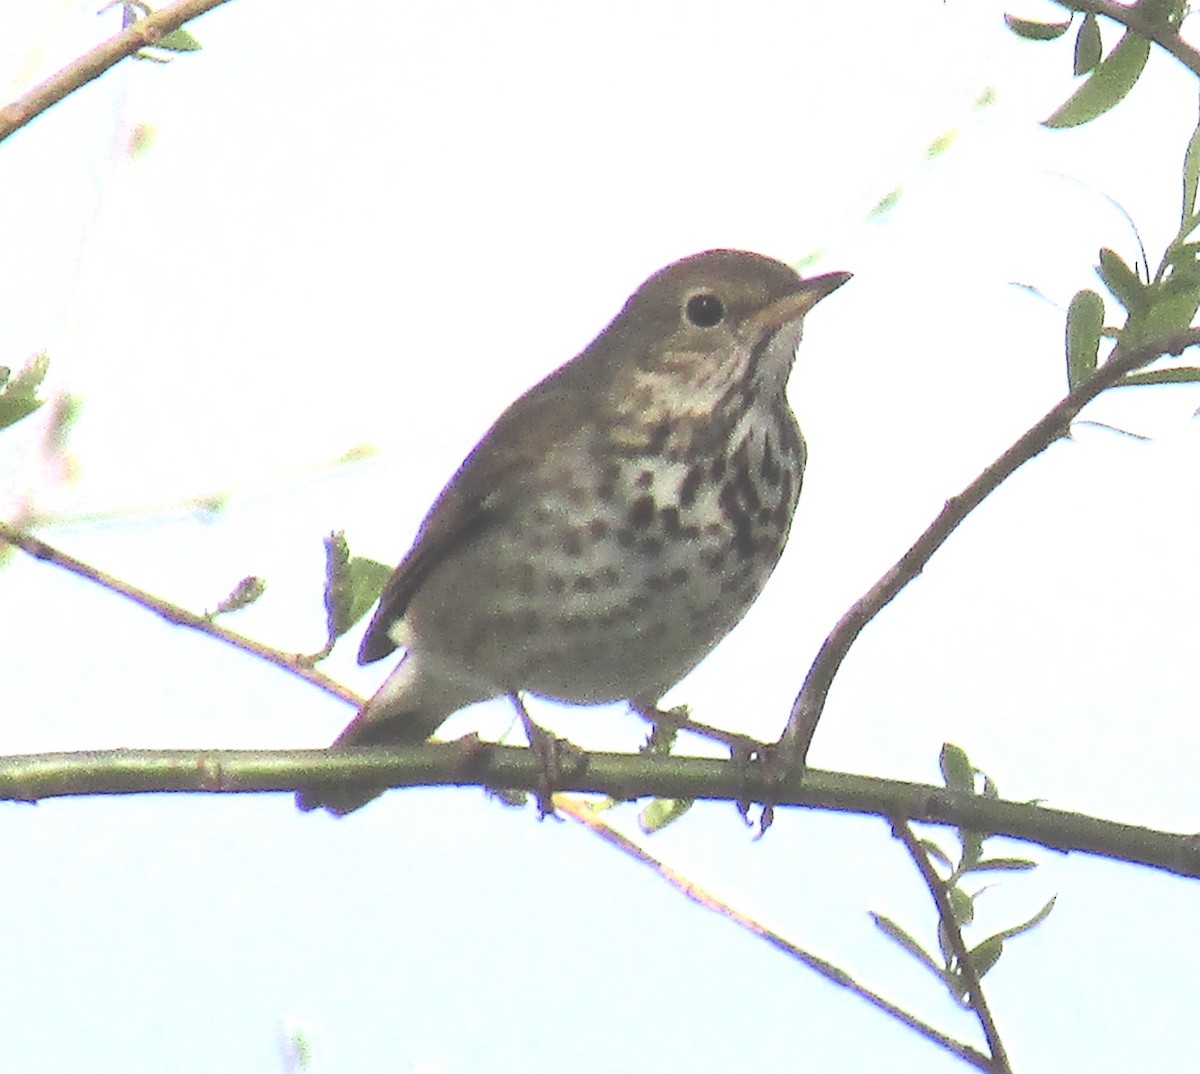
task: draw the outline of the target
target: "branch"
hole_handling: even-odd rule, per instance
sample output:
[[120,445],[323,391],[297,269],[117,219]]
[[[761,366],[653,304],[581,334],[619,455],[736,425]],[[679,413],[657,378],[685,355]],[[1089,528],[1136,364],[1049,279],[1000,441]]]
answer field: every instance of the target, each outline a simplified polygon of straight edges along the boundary
[[[1200,877],[1200,841],[1190,835],[1158,831],[1043,807],[947,790],[936,786],[817,770],[780,782],[768,764],[754,768],[721,759],[643,754],[580,753],[564,761],[559,790],[572,793],[603,794],[622,800],[653,796],[739,802],[747,797],[787,805],[896,818],[1006,836],[1064,851],[1076,851],[1146,866],[1188,877]],[[35,801],[50,797],[173,792],[232,793],[293,792],[299,788],[358,782],[394,787],[431,786],[474,786],[535,791],[544,775],[540,764],[527,748],[495,745],[469,737],[449,743],[433,743],[401,749],[370,747],[335,750],[256,751],[236,750],[118,750],[0,756],[0,800]]]
[[789,763],[802,770],[830,688],[841,663],[864,627],[913,580],[969,513],[1016,470],[1066,434],[1084,406],[1133,371],[1166,354],[1177,355],[1189,347],[1200,345],[1200,329],[1192,329],[1160,339],[1147,341],[1125,350],[1118,343],[1103,366],[1047,413],[957,496],[947,501],[942,511],[912,546],[863,597],[850,608],[826,638],[795,701],[782,740]]
[[994,1071],[993,1063],[979,1051],[950,1037],[861,984],[845,971],[817,955],[799,947],[780,934],[694,883],[652,855],[642,847],[605,823],[599,810],[585,802],[560,795],[555,797],[555,807],[576,821],[629,857],[654,871],[662,880],[699,905],[716,913],[816,972],[829,982],[845,989],[952,1054],[981,1070]]
[[1108,0],[1054,0],[1061,6],[1071,11],[1088,12],[1107,17],[1123,25],[1140,36],[1157,44],[1200,77],[1200,52],[1184,41],[1173,24],[1166,21],[1150,21],[1138,9],[1138,5],[1127,6]]
[[226,0],[181,0],[176,4],[136,21],[126,29],[71,63],[15,101],[0,108],[0,142],[71,93],[97,78],[119,62],[146,47],[152,46],[163,37],[189,21],[228,1]]
[[272,664],[357,707],[361,707],[362,699],[347,688],[314,668],[301,656],[272,648],[220,625],[207,617],[196,614],[105,573],[0,520],[0,543],[8,543],[37,559],[47,562],[93,582],[150,610],[173,624],[199,631]]
[[935,903],[942,929],[958,963],[965,992],[970,998],[970,1008],[976,1015],[984,1032],[991,1058],[987,1068],[1001,1074],[1012,1074],[1004,1046],[981,987],[980,978],[947,894],[945,883],[933,868],[928,855],[919,843],[908,822],[896,819],[892,831],[903,843],[922,876]]

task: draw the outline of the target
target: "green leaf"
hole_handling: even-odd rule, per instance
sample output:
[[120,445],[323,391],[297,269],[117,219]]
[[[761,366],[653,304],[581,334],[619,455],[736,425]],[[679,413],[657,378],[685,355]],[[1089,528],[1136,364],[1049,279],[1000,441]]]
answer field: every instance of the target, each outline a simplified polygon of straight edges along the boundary
[[998,962],[1003,950],[1003,941],[998,935],[986,939],[969,951],[970,960],[978,977],[982,978]]
[[1047,23],[1027,20],[1006,14],[1005,21],[1009,29],[1018,36],[1028,40],[1043,41],[1053,40],[1063,35],[1071,25],[1070,20],[1062,23]]
[[331,643],[350,629],[361,619],[376,601],[392,570],[385,565],[364,557],[351,557],[344,532],[331,533],[325,540],[326,556],[326,573],[325,596],[328,636]]
[[1092,71],[1100,61],[1102,54],[1102,41],[1098,21],[1094,13],[1088,12],[1082,22],[1076,38],[1074,57],[1074,75],[1080,76]]
[[1200,124],[1192,135],[1185,153],[1183,172],[1183,198],[1181,216],[1181,229],[1187,228],[1195,208],[1198,186],[1200,186]]
[[1099,255],[1099,263],[1096,270],[1102,280],[1121,305],[1132,315],[1143,313],[1148,305],[1146,290],[1147,286],[1116,252],[1107,248],[1102,248]]
[[1103,300],[1096,292],[1085,289],[1076,293],[1069,306],[1066,321],[1066,343],[1068,380],[1069,388],[1072,392],[1097,369],[1098,349],[1103,328],[1104,308]]
[[967,793],[974,793],[974,769],[962,748],[950,743],[944,743],[940,755],[940,767],[944,783],[948,789]]
[[40,352],[29,359],[25,366],[14,375],[9,367],[0,366],[0,429],[13,425],[41,407],[45,401],[37,397],[37,390],[41,385],[48,370],[49,358]]
[[196,38],[184,28],[180,27],[164,35],[153,43],[152,47],[177,52],[199,51],[202,47]]
[[1194,367],[1173,367],[1165,369],[1142,371],[1129,374],[1114,387],[1119,387],[1187,383],[1200,383],[1200,368]]
[[1006,871],[1023,871],[1036,868],[1036,862],[1027,859],[1011,858],[993,858],[989,859],[982,859],[962,871],[967,872]]
[[970,924],[974,919],[975,914],[973,897],[961,888],[955,886],[947,888],[947,897],[955,920],[960,926]]
[[682,817],[693,805],[693,799],[655,798],[640,811],[639,824],[643,832],[647,834],[656,833]]
[[1020,924],[996,933],[988,939],[1000,940],[1009,939],[1031,930],[1047,918],[1053,909],[1056,902],[1056,896],[1054,896],[1038,911],[1031,917],[1024,922]]
[[1142,73],[1150,51],[1150,42],[1131,31],[1127,31],[1112,51],[1095,69],[1086,81],[1056,112],[1043,122],[1044,126],[1055,129],[1074,127],[1095,119],[1116,105],[1127,95]]
[[884,915],[871,912],[871,917],[878,928],[886,935],[929,968],[940,978],[942,974],[942,968],[909,933],[892,920]]
[[951,868],[952,864],[949,858],[941,848],[934,841],[927,839],[922,839],[917,842],[929,857],[940,863],[947,868]]

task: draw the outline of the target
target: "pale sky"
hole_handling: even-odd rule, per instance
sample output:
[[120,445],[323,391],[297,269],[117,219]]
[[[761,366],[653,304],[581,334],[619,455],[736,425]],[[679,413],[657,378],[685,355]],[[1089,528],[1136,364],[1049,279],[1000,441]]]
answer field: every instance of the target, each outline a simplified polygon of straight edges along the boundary
[[[237,1],[193,24],[205,50],[165,65],[126,62],[3,144],[0,365],[49,352],[52,389],[77,393],[84,410],[69,442],[80,470],[65,484],[34,464],[40,417],[0,436],[0,511],[28,496],[62,520],[41,535],[82,559],[196,611],[213,606],[245,574],[267,578],[267,596],[228,625],[284,649],[314,650],[323,642],[322,537],[344,528],[355,551],[392,563],[402,557],[428,504],[488,424],[513,397],[587,344],[649,272],[714,245],[749,249],[856,277],[808,320],[790,393],[810,445],[809,471],[788,552],[744,624],[669,696],[704,721],[774,738],[823,635],[954,494],[1066,391],[1062,311],[1106,245],[1134,260],[1137,244],[1113,200],[1135,219],[1154,263],[1177,224],[1180,160],[1196,120],[1196,80],[1161,53],[1118,111],[1076,132],[1038,127],[1072,90],[1070,39],[1038,46],[1011,37],[994,3],[806,3],[408,4]],[[305,1027],[316,1074],[717,1071],[752,1069],[959,1071],[963,1065],[660,883],[578,827],[503,808],[475,790],[394,792],[348,821],[296,814],[290,796],[69,799],[5,808],[7,972],[0,987],[0,1070],[197,1074],[278,1071],[286,1027]],[[1116,392],[1086,414],[1151,439],[1142,442],[1089,424],[1023,469],[961,528],[920,579],[867,629],[841,670],[810,757],[817,767],[933,782],[942,741],[961,743],[1008,796],[1161,828],[1197,829],[1198,671],[1200,391]],[[19,555],[0,574],[7,711],[0,752],[143,747],[313,747],[329,742],[352,714],[347,707],[267,666]],[[1033,875],[1005,878],[980,900],[981,938],[1060,896],[1048,922],[1013,942],[985,985],[1017,1070],[1169,1069],[1196,1052],[1194,885],[1130,866],[1000,844],[1044,863]],[[978,1044],[977,1028],[869,920],[881,910],[932,944],[934,917],[921,881],[882,820],[793,810],[757,843],[730,806],[704,805],[648,845],[668,862],[923,1017]],[[11,98],[117,28],[117,13],[64,2],[10,11],[0,47],[0,85]],[[635,749],[643,729],[619,708],[567,710],[541,704],[537,715],[584,747]],[[389,666],[354,667],[357,633],[323,666],[364,694]],[[511,714],[498,704],[460,714],[445,731],[501,734]],[[229,490],[225,512],[198,519],[186,503]],[[328,469],[359,444],[379,449],[368,462]],[[900,203],[879,220],[869,210],[896,187]],[[930,161],[925,147],[951,130],[958,137]],[[1055,18],[1055,7],[1031,0],[1022,15]]]

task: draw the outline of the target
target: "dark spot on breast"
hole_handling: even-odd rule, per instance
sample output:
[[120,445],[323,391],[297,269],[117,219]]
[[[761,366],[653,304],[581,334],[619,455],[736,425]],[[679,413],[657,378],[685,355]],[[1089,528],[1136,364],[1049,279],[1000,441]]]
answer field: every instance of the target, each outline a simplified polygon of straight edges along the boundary
[[726,518],[733,528],[734,547],[740,559],[747,560],[753,555],[755,548],[751,520],[739,502],[737,490],[734,484],[728,482],[722,486],[717,502]]
[[657,423],[653,428],[646,447],[647,452],[653,454],[661,452],[670,436],[670,423],[664,420]]
[[596,540],[601,540],[607,536],[609,531],[608,523],[604,520],[599,518],[593,518],[588,524],[588,532],[591,537]]
[[673,570],[668,577],[668,582],[674,586],[682,586],[688,581],[689,573],[687,569],[681,567]]
[[756,518],[759,525],[764,526],[768,524],[775,517],[775,513],[769,508],[763,507],[758,510]]
[[712,549],[707,549],[700,554],[700,558],[703,564],[713,573],[717,573],[723,568],[728,556],[727,550],[714,548]]
[[651,599],[644,594],[638,594],[629,599],[628,606],[632,611],[645,611],[651,606]]
[[646,587],[653,592],[662,592],[666,590],[667,586],[667,580],[662,574],[655,574],[647,577],[645,581]]
[[620,467],[616,464],[610,464],[602,470],[597,487],[597,495],[600,500],[606,502],[611,502],[615,495],[616,486],[620,476]]
[[653,486],[654,480],[654,473],[650,470],[642,470],[639,474],[635,481],[636,488],[647,490]]
[[605,588],[610,588],[615,586],[619,580],[619,576],[616,570],[611,567],[605,567],[597,574],[597,580],[600,585]]
[[680,487],[679,493],[680,503],[685,508],[693,505],[702,480],[704,476],[704,468],[700,465],[693,465],[688,471]]
[[629,527],[636,529],[644,529],[648,527],[654,518],[656,507],[654,497],[646,495],[637,498],[630,506],[626,520]]
[[681,534],[680,520],[678,508],[671,506],[660,508],[659,514],[660,524],[665,535],[669,538],[678,538]]
[[742,458],[738,463],[734,479],[738,495],[743,506],[751,513],[756,512],[762,504],[755,484],[750,475],[748,462]]
[[723,478],[726,470],[726,461],[724,455],[719,455],[712,460],[710,471],[713,482],[719,481]]
[[633,531],[627,528],[623,528],[617,531],[616,535],[619,546],[627,548],[630,547],[635,543],[636,538]]
[[589,575],[580,575],[575,578],[572,587],[574,591],[582,593],[591,593],[595,591],[596,586],[594,578]]
[[547,574],[546,584],[547,590],[551,593],[558,594],[564,591],[566,586],[565,579],[561,575],[554,573]]
[[645,555],[652,556],[660,555],[663,549],[663,543],[658,537],[650,537],[642,540],[639,545],[639,551]]
[[561,541],[561,547],[563,552],[569,556],[578,556],[582,554],[583,548],[583,538],[582,531],[577,528],[571,527],[563,530]]
[[540,629],[540,617],[536,611],[528,610],[519,614],[516,618],[515,627],[518,632],[528,635],[535,633]]

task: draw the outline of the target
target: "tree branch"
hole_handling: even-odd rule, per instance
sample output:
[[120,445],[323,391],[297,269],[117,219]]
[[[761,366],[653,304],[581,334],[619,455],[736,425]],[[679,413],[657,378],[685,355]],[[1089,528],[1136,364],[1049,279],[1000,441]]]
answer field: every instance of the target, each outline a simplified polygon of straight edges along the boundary
[[864,627],[914,579],[959,525],[981,502],[1015,471],[1069,432],[1070,426],[1084,406],[1128,374],[1164,355],[1179,355],[1185,349],[1200,344],[1200,329],[1192,329],[1160,339],[1147,341],[1125,350],[1118,343],[1105,363],[1077,389],[1066,396],[957,496],[947,501],[942,511],[912,546],[863,597],[850,608],[826,638],[793,705],[781,743],[789,766],[803,767],[830,688],[844,658]]
[[314,668],[303,657],[272,648],[220,625],[208,617],[196,614],[105,573],[0,520],[0,541],[18,548],[35,558],[52,564],[95,583],[148,609],[171,623],[201,632],[266,661],[357,707],[361,706],[363,700],[347,688]]
[[[779,783],[768,765],[761,771],[721,759],[620,753],[580,753],[564,763],[561,782],[563,792],[605,794],[620,801],[649,796],[739,801],[747,797],[788,805],[897,818],[1001,835],[1064,851],[1076,851],[1142,865],[1185,876],[1200,877],[1200,841],[1195,836],[1158,831],[1028,804],[994,799],[921,784],[818,770]],[[544,772],[528,748],[489,744],[471,738],[394,750],[375,748],[281,751],[209,750],[119,750],[0,756],[0,800],[36,801],[50,797],[175,792],[224,793],[294,792],[298,788],[350,782],[377,783],[381,786],[474,786],[535,791]]]
[[138,20],[121,32],[74,61],[15,101],[0,108],[0,142],[71,93],[97,78],[119,62],[143,48],[152,46],[167,34],[193,19],[222,4],[228,0],[182,0],[178,3]]
[[925,882],[937,910],[942,929],[957,960],[966,995],[970,997],[970,1008],[975,1014],[984,1032],[991,1058],[988,1069],[1000,1074],[1012,1074],[1005,1049],[982,989],[980,978],[947,894],[945,883],[934,869],[925,850],[920,844],[907,821],[895,820],[892,831],[903,843]]

